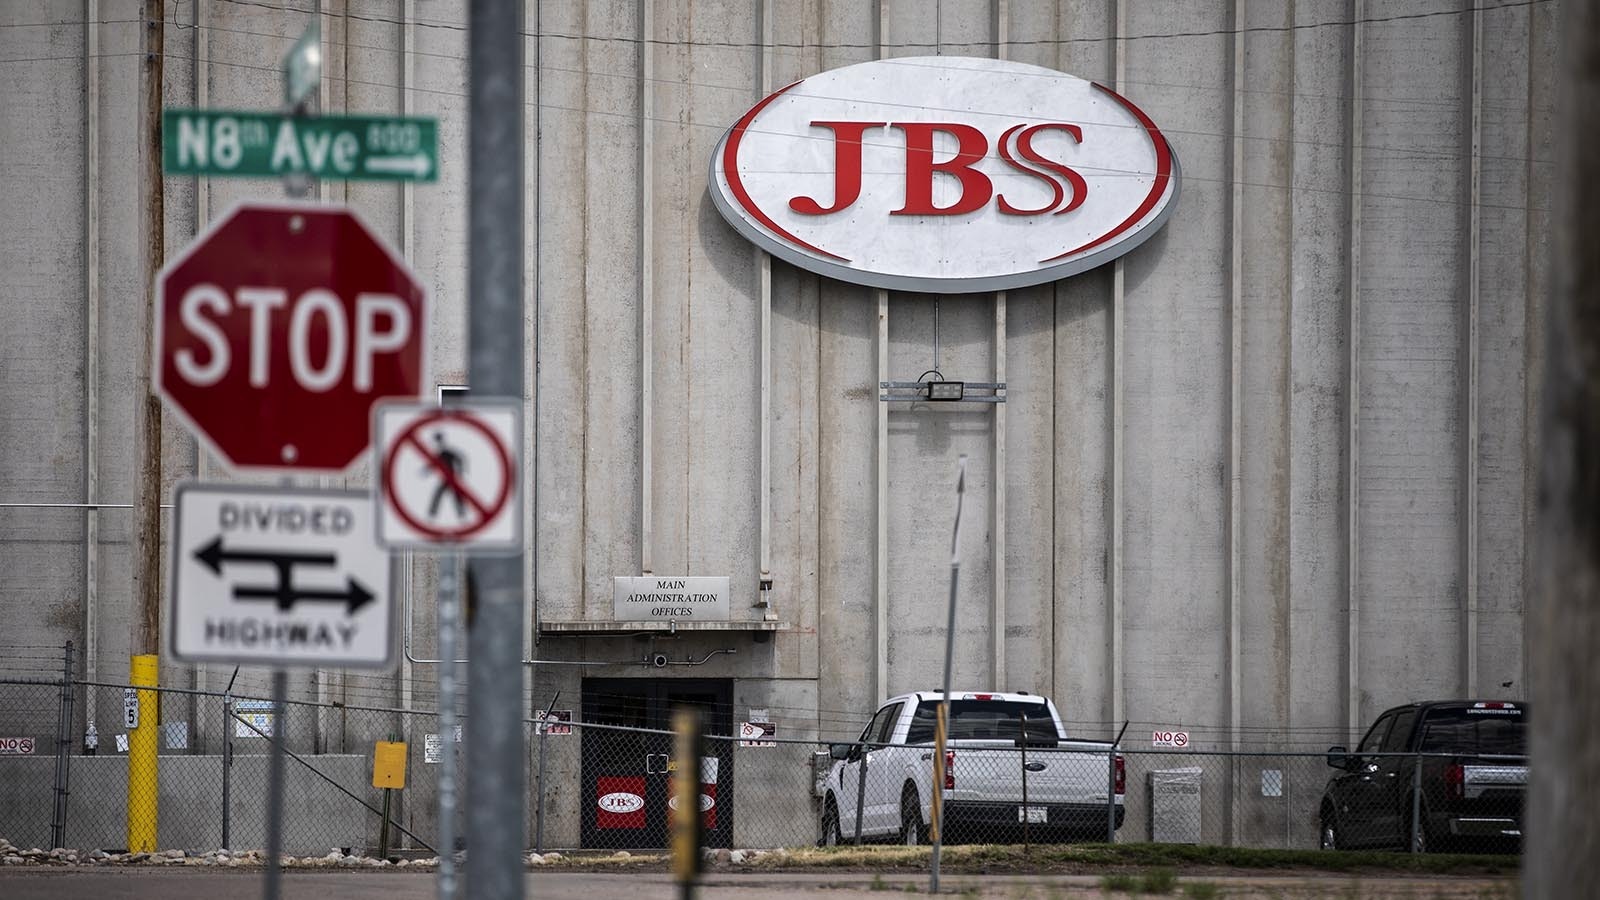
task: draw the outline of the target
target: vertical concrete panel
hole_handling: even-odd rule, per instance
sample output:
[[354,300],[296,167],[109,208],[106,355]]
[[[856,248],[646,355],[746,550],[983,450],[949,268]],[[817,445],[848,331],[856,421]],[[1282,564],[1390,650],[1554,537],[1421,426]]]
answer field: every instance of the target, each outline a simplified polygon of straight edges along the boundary
[[[587,523],[588,352],[589,348],[585,271],[589,259],[587,185],[588,118],[585,113],[591,77],[586,70],[587,3],[542,5],[539,71],[542,132],[538,150],[540,181],[537,201],[541,227],[538,268],[541,313],[540,418],[538,430],[539,528],[538,598],[541,621],[574,620],[609,605],[609,590],[603,602],[589,595],[585,570]],[[612,184],[631,184],[624,171],[613,175]],[[616,365],[631,366],[627,360],[613,360]]]
[[1286,243],[1273,237],[1287,233],[1291,222],[1292,99],[1286,92],[1252,90],[1251,85],[1291,85],[1293,72],[1293,35],[1283,29],[1290,23],[1289,10],[1276,3],[1246,5],[1245,26],[1262,30],[1242,36],[1244,82],[1235,89],[1243,130],[1234,140],[1242,159],[1239,211],[1242,269],[1236,273],[1242,302],[1241,406],[1233,412],[1239,418],[1241,443],[1239,544],[1241,708],[1242,743],[1252,744],[1284,736],[1255,729],[1280,729],[1287,720],[1290,671],[1288,632],[1291,598],[1289,586],[1290,512],[1289,478],[1291,253]]
[[[61,367],[57,361],[82,359],[85,321],[83,278],[83,25],[80,5],[59,3],[43,6],[15,5],[0,12],[0,63],[6,76],[4,125],[0,127],[0,154],[15,162],[5,178],[8,213],[0,223],[0,335],[0,379],[8,393],[0,408],[0,450],[10,467],[0,499],[9,502],[74,502],[82,499],[84,476],[84,391],[82,367]],[[0,571],[0,592],[31,609],[0,641],[12,647],[57,648],[80,631],[83,573],[83,512],[0,509],[0,543],[31,550]]]
[[664,230],[679,230],[692,235],[681,267],[662,266],[663,297],[681,300],[682,346],[658,345],[656,352],[682,356],[686,370],[682,395],[658,394],[658,422],[676,416],[684,419],[683,455],[664,457],[658,471],[665,481],[677,473],[683,480],[684,567],[686,572],[731,575],[732,616],[746,619],[757,592],[759,485],[759,293],[754,247],[734,232],[714,209],[706,192],[706,161],[725,127],[750,105],[758,79],[759,4],[753,0],[720,0],[689,5],[686,37],[691,38],[687,92],[687,123],[679,164],[685,173],[663,205],[675,206],[675,214],[659,223]]
[[[952,688],[984,687],[989,670],[989,607],[992,591],[992,563],[989,528],[993,478],[993,410],[986,404],[895,403],[890,406],[888,432],[889,693],[934,689],[942,683],[950,573],[950,541],[954,522],[957,457],[968,456],[964,503]],[[988,295],[947,295],[938,301],[938,369],[951,381],[982,381],[993,371],[992,302]],[[930,295],[892,294],[889,323],[889,381],[912,381],[934,366],[935,299]]]
[[[1308,26],[1331,20],[1348,9],[1344,2],[1297,2],[1294,38],[1292,94],[1292,176],[1289,242],[1291,271],[1289,374],[1292,402],[1289,411],[1289,655],[1291,659],[1288,726],[1300,737],[1303,728],[1322,728],[1342,738],[1344,566],[1343,457],[1344,312],[1347,301],[1348,196],[1345,187],[1348,157],[1345,149],[1349,29]],[[1316,741],[1318,732],[1306,732],[1305,739]]]
[[584,495],[584,595],[601,609],[610,608],[612,576],[637,574],[639,566],[641,381],[639,339],[639,187],[636,183],[639,147],[638,46],[616,37],[636,33],[640,20],[635,2],[589,2],[585,33],[596,37],[583,45],[587,85],[585,143],[570,150],[578,155],[567,163],[582,167],[583,199],[580,206],[551,216],[554,221],[583,229],[586,267],[581,273],[584,321]]
[[1525,576],[1523,513],[1534,501],[1524,491],[1524,473],[1535,464],[1524,443],[1523,423],[1530,415],[1527,405],[1529,343],[1541,338],[1526,331],[1528,272],[1526,241],[1532,218],[1526,206],[1528,188],[1530,68],[1527,63],[1530,17],[1527,10],[1497,10],[1483,15],[1481,166],[1479,263],[1481,302],[1479,341],[1480,364],[1478,550],[1479,601],[1478,680],[1474,693],[1499,697],[1523,697],[1521,641],[1505,639],[1519,630],[1523,610],[1522,587]]
[[[1462,331],[1464,327],[1466,194],[1470,160],[1462,151],[1469,122],[1463,53],[1470,50],[1469,19],[1459,14],[1365,25],[1364,105],[1361,257],[1360,443],[1359,452],[1361,646],[1359,662],[1362,720],[1398,702],[1459,692],[1459,641],[1438,640],[1434,635],[1459,634],[1462,581],[1458,520],[1461,458]],[[1425,8],[1459,10],[1456,4],[1432,3]]]
[[[1227,259],[1228,96],[1212,86],[1229,83],[1227,39],[1219,35],[1129,41],[1128,83],[1118,87],[1163,127],[1182,163],[1185,180],[1176,213],[1160,233],[1126,258],[1126,353],[1125,684],[1129,719],[1156,724],[1213,727],[1226,721],[1226,419],[1228,363],[1227,282],[1218,261]],[[1227,31],[1232,21],[1219,10],[1160,11],[1138,5],[1128,9],[1130,34]]]
[[[817,470],[818,718],[825,735],[829,726],[839,729],[833,736],[853,738],[881,698],[873,681],[873,599],[875,579],[875,452],[877,411],[876,306],[872,290],[824,279],[818,281],[817,392],[818,465]],[[875,56],[876,17],[871,5],[838,0],[820,0],[814,7],[820,46],[815,49],[817,71],[869,60]],[[774,264],[775,278],[783,268]]]

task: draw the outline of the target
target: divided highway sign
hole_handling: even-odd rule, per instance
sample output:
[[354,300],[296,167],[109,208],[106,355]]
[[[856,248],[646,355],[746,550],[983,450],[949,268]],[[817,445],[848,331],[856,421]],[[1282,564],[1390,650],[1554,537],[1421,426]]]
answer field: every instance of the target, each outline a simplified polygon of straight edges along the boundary
[[375,543],[371,495],[365,492],[186,483],[176,487],[168,645],[176,661],[295,666],[386,668],[392,664],[394,625],[389,554]]

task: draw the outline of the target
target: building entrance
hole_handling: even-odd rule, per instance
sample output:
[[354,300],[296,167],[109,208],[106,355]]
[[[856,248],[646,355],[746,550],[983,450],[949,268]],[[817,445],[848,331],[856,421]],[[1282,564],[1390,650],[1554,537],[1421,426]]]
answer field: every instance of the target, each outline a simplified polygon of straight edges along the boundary
[[[581,843],[584,848],[630,849],[667,847],[670,774],[683,762],[674,758],[670,715],[679,705],[699,708],[705,735],[732,735],[732,679],[615,679],[585,678],[582,683],[583,720],[586,724],[612,727],[582,728],[581,765],[582,795]],[[733,766],[732,741],[707,742],[700,766],[702,823],[707,847],[730,847],[733,819]]]

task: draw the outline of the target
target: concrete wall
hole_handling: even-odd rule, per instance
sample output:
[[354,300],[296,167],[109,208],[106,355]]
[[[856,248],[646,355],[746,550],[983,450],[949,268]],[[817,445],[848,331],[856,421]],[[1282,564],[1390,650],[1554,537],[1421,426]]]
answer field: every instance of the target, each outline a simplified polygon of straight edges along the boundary
[[[323,855],[331,848],[376,847],[379,819],[359,803],[342,794],[302,766],[289,759],[285,769],[283,852],[299,855]],[[222,846],[222,756],[164,756],[159,757],[159,801],[158,848],[208,850]],[[69,762],[69,797],[65,834],[68,848],[126,848],[127,758],[114,756],[74,756]],[[54,757],[0,758],[0,833],[19,847],[49,847],[52,832]],[[229,847],[256,850],[266,846],[267,756],[235,754],[229,798]],[[306,756],[307,762],[362,800],[377,807],[381,802],[381,792],[370,787],[370,763],[364,756]]]
[[[956,682],[1050,692],[1079,734],[1187,727],[1198,747],[1319,747],[1348,738],[1387,705],[1437,695],[1523,696],[1523,625],[1549,202],[1556,4],[1481,10],[1439,0],[1163,4],[1093,0],[878,2],[738,0],[531,2],[527,5],[526,324],[537,507],[530,515],[530,577],[542,622],[609,618],[611,577],[638,573],[730,575],[736,621],[773,617],[788,628],[762,644],[739,632],[646,639],[528,633],[528,651],[543,659],[605,663],[584,674],[658,676],[638,662],[653,647],[684,660],[731,647],[702,667],[664,673],[737,678],[741,697],[777,706],[785,734],[849,737],[882,696],[938,682],[955,455],[970,458]],[[997,295],[884,295],[837,283],[763,258],[716,215],[705,192],[706,155],[723,129],[768,89],[851,61],[924,53],[999,55],[1113,83],[1163,126],[1183,162],[1183,194],[1165,230],[1121,261],[1054,284]],[[82,0],[0,8],[7,126],[0,134],[0,325],[0,456],[12,463],[0,503],[113,503],[104,510],[0,507],[1,675],[54,673],[48,652],[68,639],[95,647],[86,675],[125,678],[130,577],[133,393],[144,299],[137,200],[139,3],[96,1],[92,56]],[[465,380],[465,4],[323,0],[324,109],[437,116],[442,180],[423,186],[323,183],[320,197],[353,204],[403,252],[434,295],[432,373],[442,385]],[[307,23],[309,2],[269,5],[204,2],[167,4],[165,92],[169,106],[273,107],[279,59]],[[881,408],[876,381],[913,378],[932,364],[935,335],[947,376],[1009,383],[1005,407]],[[433,665],[403,665],[395,675],[297,673],[296,697],[431,707]],[[233,200],[280,195],[270,182],[165,180],[168,254]],[[403,565],[420,658],[433,656],[432,563],[418,556]],[[223,471],[174,425],[167,427],[165,480]],[[576,700],[577,671],[543,665],[528,682],[530,709],[559,691]],[[165,664],[168,683],[219,688],[232,669]],[[762,449],[762,309],[770,302],[770,442]],[[773,585],[770,610],[755,608],[764,544]],[[116,692],[102,689],[91,704],[101,724],[116,716]],[[236,690],[265,691],[264,672],[245,669]],[[319,719],[309,741],[331,741],[337,727]]]

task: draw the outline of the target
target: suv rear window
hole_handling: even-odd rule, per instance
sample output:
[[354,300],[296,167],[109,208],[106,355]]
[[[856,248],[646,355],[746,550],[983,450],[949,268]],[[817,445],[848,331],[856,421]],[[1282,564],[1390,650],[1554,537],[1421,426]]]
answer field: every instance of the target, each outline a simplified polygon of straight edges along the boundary
[[1526,755],[1526,710],[1523,706],[1507,709],[1442,708],[1429,711],[1424,719],[1418,749],[1423,752],[1457,752],[1479,754]]
[[[1059,739],[1054,722],[1044,704],[996,700],[974,700],[952,699],[950,705],[949,739],[979,739],[1014,740],[1020,736],[1023,716],[1027,716],[1027,735],[1030,740],[1048,740]],[[918,704],[907,737],[907,744],[934,742],[938,701],[926,700]]]

